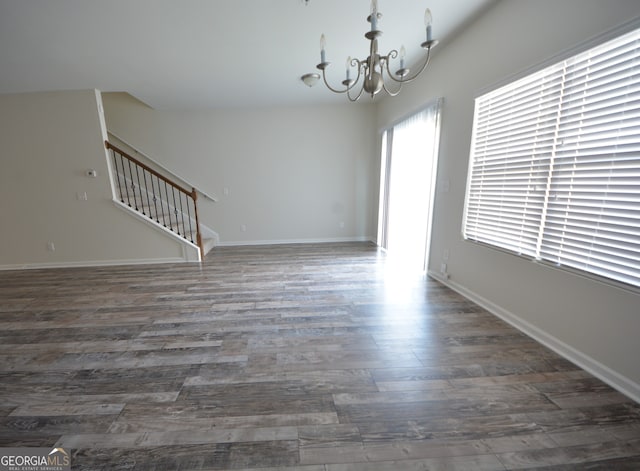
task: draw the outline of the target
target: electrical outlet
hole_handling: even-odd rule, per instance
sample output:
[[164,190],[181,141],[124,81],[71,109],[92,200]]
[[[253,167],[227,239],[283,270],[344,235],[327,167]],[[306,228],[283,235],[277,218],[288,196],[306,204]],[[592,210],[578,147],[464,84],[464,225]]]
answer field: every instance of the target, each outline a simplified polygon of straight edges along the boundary
[[48,242],[47,243],[47,251],[54,252],[55,250],[55,246],[54,242],[50,241]]
[[246,232],[247,230],[247,226],[244,224],[241,225],[241,230],[242,232]]
[[440,271],[442,274],[446,274],[447,272],[447,265],[446,263],[442,263],[441,266]]
[[444,249],[443,256],[443,261],[448,261],[449,259],[450,253],[449,249]]

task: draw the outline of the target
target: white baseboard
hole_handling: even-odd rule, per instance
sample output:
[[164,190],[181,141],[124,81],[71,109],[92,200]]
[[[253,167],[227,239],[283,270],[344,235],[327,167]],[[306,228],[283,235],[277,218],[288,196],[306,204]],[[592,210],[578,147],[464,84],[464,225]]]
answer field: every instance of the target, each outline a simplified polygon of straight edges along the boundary
[[[44,263],[36,262],[32,263],[0,265],[0,271],[32,269],[63,268],[95,267],[104,266],[134,265],[151,264],[198,262],[198,260],[189,257],[189,254],[183,252],[183,257],[144,259],[101,260],[96,260],[68,262],[58,262]],[[294,244],[329,243],[352,242],[371,242],[371,238],[367,237],[358,237],[354,238],[297,239],[277,240],[253,241],[224,242],[216,246],[269,245]]]
[[132,265],[178,263],[185,263],[185,259],[180,257],[171,257],[173,258],[150,259],[135,259],[82,261],[68,262],[34,263],[18,264],[0,265],[0,271],[16,270],[37,269],[62,268],[73,268],[92,267],[109,266]]
[[472,301],[524,333],[585,370],[640,404],[640,385],[581,351],[562,341],[547,332],[524,320],[474,292],[436,272],[429,271],[428,275]]
[[242,246],[265,245],[301,244],[328,243],[353,242],[371,242],[374,238],[367,236],[360,237],[329,238],[309,239],[294,239],[272,240],[241,241],[221,241],[217,246],[221,247],[228,246]]

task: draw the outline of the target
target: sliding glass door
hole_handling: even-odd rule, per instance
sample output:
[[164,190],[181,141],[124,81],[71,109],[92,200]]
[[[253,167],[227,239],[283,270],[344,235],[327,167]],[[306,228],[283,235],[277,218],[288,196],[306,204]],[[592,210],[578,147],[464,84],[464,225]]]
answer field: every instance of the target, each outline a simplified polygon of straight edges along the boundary
[[439,133],[439,118],[441,101],[438,100],[423,110],[385,130],[383,136],[378,240],[380,245],[387,250],[390,261],[407,273],[418,273],[426,270],[428,256],[437,161]]

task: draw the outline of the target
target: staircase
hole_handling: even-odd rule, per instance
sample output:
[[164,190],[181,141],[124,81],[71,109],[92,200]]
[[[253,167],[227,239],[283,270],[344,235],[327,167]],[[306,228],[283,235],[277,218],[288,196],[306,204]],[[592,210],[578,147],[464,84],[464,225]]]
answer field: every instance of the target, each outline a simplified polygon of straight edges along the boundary
[[197,203],[198,191],[194,188],[188,190],[108,141],[104,142],[110,154],[112,167],[112,184],[116,200],[130,210],[162,230],[179,239],[184,243],[193,245],[199,249],[199,262],[217,244],[217,234],[208,227],[201,225],[198,218]]

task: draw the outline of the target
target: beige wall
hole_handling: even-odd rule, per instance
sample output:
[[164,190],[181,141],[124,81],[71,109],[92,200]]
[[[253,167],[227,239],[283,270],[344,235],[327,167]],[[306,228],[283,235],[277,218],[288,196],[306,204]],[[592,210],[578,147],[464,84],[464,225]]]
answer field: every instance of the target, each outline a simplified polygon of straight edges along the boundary
[[[2,242],[0,246],[0,268],[89,265],[159,261],[176,261],[183,258],[182,246],[163,235],[148,230],[145,224],[125,214],[113,204],[104,147],[103,127],[101,121],[99,92],[89,91],[0,95],[0,140],[1,144],[0,203],[2,210]],[[97,169],[98,178],[90,178],[85,175],[86,169]],[[77,200],[77,193],[87,194],[87,201]],[[52,241],[56,251],[49,251],[46,245]]]
[[640,15],[640,3],[636,0],[511,0],[499,2],[453,41],[443,45],[419,83],[405,89],[401,95],[382,104],[379,109],[379,128],[433,98],[444,97],[439,171],[430,265],[430,270],[438,274],[446,248],[451,252],[448,267],[451,285],[585,366],[640,400],[640,296],[635,294],[464,241],[461,236],[462,219],[475,95],[490,86]]
[[125,93],[104,93],[103,98],[108,129],[129,144],[178,174],[194,186],[219,198],[217,203],[201,199],[199,209],[203,222],[219,234],[221,244],[269,243],[299,241],[371,240],[375,231],[376,187],[375,116],[372,106],[354,106],[350,105],[278,108],[234,109],[186,112],[153,110]]

